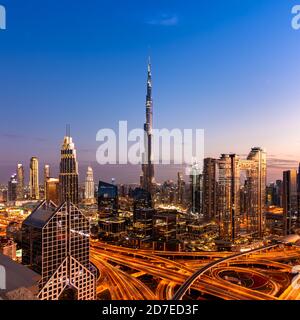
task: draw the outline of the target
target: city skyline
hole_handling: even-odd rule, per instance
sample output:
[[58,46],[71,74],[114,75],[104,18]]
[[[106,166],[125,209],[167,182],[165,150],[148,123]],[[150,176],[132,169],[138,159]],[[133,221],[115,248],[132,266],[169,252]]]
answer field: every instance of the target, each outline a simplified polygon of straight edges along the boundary
[[[0,100],[2,121],[0,131],[0,300],[96,301],[102,315],[191,315],[203,311],[201,305],[204,301],[265,300],[300,300],[300,140],[298,125],[300,91],[298,87],[298,55],[300,31],[300,4],[269,0],[194,0],[155,0],[67,1],[33,0],[18,4],[13,0],[0,0]],[[150,301],[146,309],[131,302],[134,307],[113,306],[115,301]]]
[[[31,1],[31,5],[10,6],[3,1],[9,13],[8,29],[0,34],[2,57],[0,64],[3,71],[0,96],[3,106],[3,117],[9,120],[1,128],[0,141],[3,151],[0,167],[0,181],[5,184],[19,162],[25,165],[25,177],[30,157],[37,156],[42,164],[50,163],[54,175],[58,173],[59,145],[65,124],[71,123],[73,137],[77,145],[80,176],[82,183],[87,166],[91,164],[98,179],[109,180],[113,177],[120,183],[139,183],[140,168],[129,166],[125,178],[123,167],[104,168],[94,163],[97,146],[95,135],[100,128],[115,128],[119,120],[127,119],[131,127],[141,127],[144,113],[145,79],[145,65],[148,54],[152,56],[155,107],[154,120],[157,128],[205,128],[205,156],[217,158],[222,153],[246,154],[249,148],[258,146],[266,148],[268,155],[268,182],[282,179],[282,171],[297,167],[300,156],[299,139],[297,135],[297,103],[298,99],[297,80],[298,68],[293,62],[296,58],[300,33],[291,28],[291,4],[275,3],[267,0],[263,3],[256,1],[244,1],[242,5],[231,1],[225,5],[219,0],[219,12],[212,11],[208,1],[198,2],[192,1],[184,8],[177,0],[172,5],[154,1],[151,9],[134,1],[128,9],[120,2],[118,12],[127,13],[124,18],[112,8],[112,4],[101,5],[90,3],[79,12],[86,23],[82,25],[78,37],[69,37],[79,22],[78,4],[73,4],[69,10],[64,10],[67,1],[61,1],[60,5],[46,1],[43,10],[37,1]],[[168,170],[157,168],[156,177],[158,181],[170,179],[175,180],[178,169]],[[52,24],[51,11],[57,8],[56,24]],[[40,121],[44,110],[49,110],[46,122]],[[16,126],[10,126],[16,114],[20,120]],[[40,31],[35,26],[43,17],[43,26]],[[40,8],[40,15],[33,12],[32,8]],[[109,19],[104,17],[102,13],[110,13]],[[54,120],[57,130],[51,130]],[[12,90],[18,90],[18,95],[12,94]],[[22,12],[23,19],[17,19]],[[133,33],[137,26],[141,29]],[[119,95],[112,94],[117,90]]]

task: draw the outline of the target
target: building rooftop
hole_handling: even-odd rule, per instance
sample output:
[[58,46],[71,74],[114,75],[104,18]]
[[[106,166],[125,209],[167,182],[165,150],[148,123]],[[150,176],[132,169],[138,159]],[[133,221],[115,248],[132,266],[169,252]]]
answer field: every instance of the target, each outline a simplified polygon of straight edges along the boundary
[[24,220],[23,225],[26,225],[35,227],[39,228],[43,228],[45,225],[49,220],[57,209],[57,207],[54,203],[50,201],[50,202],[43,201],[43,202],[39,204],[37,208]]
[[15,262],[8,257],[3,255],[0,252],[0,299],[10,299],[11,297],[15,297],[12,299],[21,299],[16,292],[20,292],[23,297],[27,296],[29,300],[30,299],[34,299],[38,291],[38,282],[41,277],[30,269],[22,265]]

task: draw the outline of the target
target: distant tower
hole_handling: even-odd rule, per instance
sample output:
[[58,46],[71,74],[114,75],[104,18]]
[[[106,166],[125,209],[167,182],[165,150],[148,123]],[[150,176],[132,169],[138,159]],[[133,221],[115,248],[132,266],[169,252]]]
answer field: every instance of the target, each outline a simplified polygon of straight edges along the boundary
[[264,215],[266,207],[266,196],[267,174],[267,154],[265,150],[256,146],[255,148],[252,148],[247,158],[249,160],[254,164],[254,169],[250,170],[251,179],[248,180],[251,181],[252,186],[251,187],[254,191],[254,201],[255,201],[253,205],[254,209],[254,213],[257,217],[256,230],[260,238],[263,237],[265,229],[265,222]]
[[18,164],[17,167],[17,200],[23,200],[24,198],[24,168],[22,164]]
[[204,216],[208,221],[213,219],[216,217],[217,207],[217,180],[216,176],[217,172],[217,160],[212,158],[206,158],[205,160],[204,158],[203,179],[203,212]]
[[78,204],[78,164],[76,158],[76,151],[75,146],[70,135],[70,130],[68,126],[67,132],[62,145],[61,151],[60,172],[59,176],[60,186],[60,201],[63,202],[69,200],[74,204]]
[[93,171],[92,167],[89,166],[86,174],[85,187],[85,199],[89,202],[93,202],[95,198],[95,189],[94,182]]
[[16,201],[17,199],[17,175],[15,174],[13,175],[12,175],[8,183],[8,201],[11,202]]
[[298,214],[297,188],[297,172],[294,168],[293,170],[285,171],[283,173],[283,207],[284,229],[284,235],[288,235],[294,233],[294,229],[296,224],[296,218]]
[[152,148],[153,132],[152,134],[153,126],[153,111],[152,88],[152,81],[151,66],[150,59],[149,57],[148,68],[147,88],[146,105],[146,121],[144,125],[145,137],[145,147],[146,151],[143,157],[142,172],[141,183],[141,187],[152,194],[153,194],[153,187],[155,182],[154,173],[154,166],[152,162]]
[[183,174],[180,172],[178,172],[177,175],[177,204],[183,205],[185,198],[184,200],[185,190],[185,182],[183,178]]
[[44,167],[44,189],[46,194],[46,183],[48,178],[50,178],[50,167],[47,163]]
[[39,195],[39,165],[38,158],[34,157],[32,157],[30,161],[30,181],[29,185],[30,191],[30,198],[33,200],[39,200],[40,196]]
[[194,163],[191,168],[190,180],[191,194],[191,212],[194,214],[200,214],[202,210],[202,205],[201,207],[202,201],[202,191],[203,187],[202,186],[203,178],[199,168],[199,165],[196,163]]

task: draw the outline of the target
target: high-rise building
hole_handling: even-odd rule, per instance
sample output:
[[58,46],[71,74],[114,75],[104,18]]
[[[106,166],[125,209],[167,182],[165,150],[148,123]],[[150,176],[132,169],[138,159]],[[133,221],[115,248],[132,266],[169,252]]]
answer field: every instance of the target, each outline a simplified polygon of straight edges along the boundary
[[39,192],[39,165],[38,158],[34,157],[32,157],[30,161],[30,180],[29,184],[30,192],[30,198],[33,200],[39,200],[40,197]]
[[55,203],[57,206],[59,203],[59,179],[49,177],[46,181],[45,192],[45,198],[47,201],[51,201]]
[[293,230],[297,223],[298,219],[298,208],[297,185],[297,171],[293,169],[294,170],[284,171],[283,174],[283,200],[284,230],[284,234],[287,235],[292,234],[294,230]]
[[203,184],[202,186],[203,178],[199,168],[199,164],[196,163],[192,165],[190,177],[191,198],[191,212],[194,214],[201,214],[202,212],[202,194]]
[[42,300],[94,300],[96,292],[96,273],[90,262],[89,220],[85,216],[78,208],[68,201],[58,207],[51,202],[43,201],[24,221],[22,227],[22,263],[28,266],[41,276],[38,298]]
[[117,216],[118,212],[118,189],[116,185],[107,183],[102,181],[99,181],[98,192],[98,209],[99,217],[102,218],[112,217]]
[[95,187],[94,182],[93,171],[92,167],[89,166],[86,174],[85,185],[85,200],[92,203],[95,199]]
[[217,160],[210,158],[204,159],[203,176],[203,214],[206,220],[211,220],[215,218],[217,213]]
[[133,203],[133,211],[140,209],[147,208],[152,208],[152,198],[151,193],[141,188],[135,188],[132,193]]
[[266,194],[267,172],[267,156],[265,151],[261,148],[256,147],[252,148],[247,158],[248,161],[251,161],[250,165],[246,160],[244,163],[244,168],[247,172],[249,183],[250,188],[252,192],[248,193],[251,195],[250,207],[253,208],[252,215],[253,218],[252,221],[255,222],[250,225],[250,231],[257,233],[260,238],[263,236],[265,227],[264,215],[266,207]]
[[44,167],[44,192],[46,192],[46,183],[48,178],[50,178],[50,167],[47,163]]
[[17,179],[17,175],[15,174],[11,176],[9,181],[8,184],[8,195],[7,200],[10,202],[16,201],[17,199],[17,186],[18,184]]
[[177,203],[180,205],[184,204],[185,196],[185,182],[183,178],[183,174],[180,172],[178,172],[177,177]]
[[22,164],[18,164],[17,167],[17,200],[23,200],[24,198],[24,168]]
[[[243,207],[247,211],[242,213],[246,215],[245,220],[248,234],[252,236],[261,238],[264,233],[264,216],[266,204],[266,152],[260,148],[253,148],[246,159],[241,159],[237,156],[233,154],[227,155],[222,155],[218,162],[218,215],[220,223],[220,237],[232,241],[233,241],[239,236],[241,217],[241,197],[244,200]],[[243,197],[240,196],[241,186],[240,187],[241,175],[241,171],[246,172],[246,179],[243,191]]]
[[283,188],[283,184],[282,180],[276,180],[276,185],[275,189],[276,188],[274,200],[274,205],[280,207],[282,207],[282,198]]
[[150,192],[147,191],[141,188],[137,188],[132,192],[133,202],[133,228],[134,234],[137,240],[137,244],[140,246],[142,242],[148,240],[152,237],[153,229],[153,215],[155,214],[155,210],[152,207],[152,200]]
[[236,238],[239,231],[240,198],[239,194],[240,188],[240,174],[239,157],[234,154],[223,154],[218,161],[218,214],[220,226],[220,237],[225,240],[234,241]]
[[69,200],[74,204],[78,204],[79,200],[78,175],[78,165],[76,157],[76,152],[75,145],[68,131],[64,139],[61,149],[60,174],[59,173],[60,189],[60,201],[63,202]]
[[153,156],[152,152],[153,142],[153,111],[152,88],[152,83],[151,64],[149,58],[148,67],[147,89],[146,102],[146,121],[144,125],[145,137],[145,142],[144,140],[145,148],[145,153],[143,156],[142,172],[141,181],[141,187],[149,192],[153,195],[154,189],[154,185],[155,181],[154,174]]

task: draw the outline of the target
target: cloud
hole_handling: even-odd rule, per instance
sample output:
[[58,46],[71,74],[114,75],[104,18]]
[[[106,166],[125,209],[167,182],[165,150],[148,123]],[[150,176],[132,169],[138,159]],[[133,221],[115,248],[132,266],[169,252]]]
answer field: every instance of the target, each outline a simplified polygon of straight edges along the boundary
[[159,17],[147,21],[146,23],[150,25],[165,26],[175,26],[177,25],[179,21],[177,15],[173,14],[162,14],[158,16]]
[[7,133],[2,133],[1,136],[6,139],[10,139],[14,140],[17,139],[21,139],[26,138],[22,135]]
[[268,164],[268,168],[277,169],[287,170],[292,169],[298,167],[299,163],[297,160],[293,160],[283,159],[272,157],[270,157],[269,156],[267,166]]

